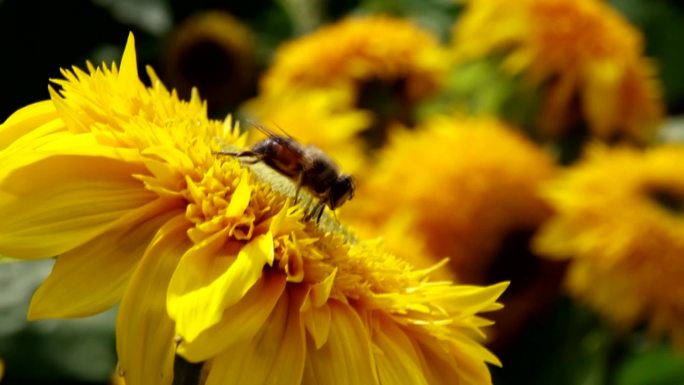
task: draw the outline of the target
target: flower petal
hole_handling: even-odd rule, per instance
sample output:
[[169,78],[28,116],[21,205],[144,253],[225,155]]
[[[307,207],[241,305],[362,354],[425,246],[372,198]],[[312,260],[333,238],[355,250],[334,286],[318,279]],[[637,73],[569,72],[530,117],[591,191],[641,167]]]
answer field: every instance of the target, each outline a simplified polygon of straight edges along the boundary
[[424,370],[431,384],[452,384],[454,378],[459,378],[461,383],[470,385],[483,384],[491,384],[491,377],[487,366],[484,361],[491,355],[495,361],[499,361],[481,345],[472,340],[467,340],[466,336],[445,341],[423,334],[417,334],[417,346],[423,358]]
[[236,257],[217,254],[224,243],[209,240],[215,244],[210,246],[201,244],[187,252],[181,260],[170,282],[167,303],[169,314],[176,322],[177,334],[190,343],[204,331],[220,321],[226,308],[239,302],[251,288],[262,276],[264,265],[272,263],[274,256],[273,238],[269,232],[258,236],[242,247]]
[[221,354],[213,361],[206,385],[261,385],[300,384],[302,380],[302,373],[304,369],[306,351],[305,336],[303,328],[299,315],[299,306],[301,301],[296,294],[290,294],[286,292],[278,303],[271,316],[265,324],[260,334],[254,340],[245,340],[229,348]]
[[373,333],[373,342],[377,348],[374,352],[379,379],[381,384],[386,385],[404,384],[409,385],[425,385],[429,384],[423,373],[423,369],[420,364],[420,359],[416,352],[412,342],[407,336],[405,332],[399,328],[395,322],[385,317],[378,319],[378,324]]
[[58,118],[56,110],[53,104],[50,100],[46,100],[29,105],[13,113],[4,123],[0,125],[0,149],[4,149],[17,139],[25,135],[36,128],[50,121]]
[[311,307],[302,313],[303,322],[306,328],[313,340],[315,349],[319,349],[327,342],[331,325],[331,312],[328,306],[325,305],[320,307]]
[[95,314],[105,310],[120,301],[129,278],[155,233],[175,213],[171,211],[159,215],[169,204],[169,200],[159,199],[132,212],[124,223],[81,246],[58,257],[51,273],[34,294],[28,314],[28,319],[81,317]]
[[348,305],[332,299],[328,305],[332,311],[332,322],[327,343],[317,351],[311,340],[308,344],[309,351],[305,368],[303,384],[347,385],[352,384],[379,384],[371,349],[370,339],[366,327],[357,313]]
[[155,198],[154,194],[144,189],[139,181],[135,180],[130,174],[138,169],[122,162],[101,158],[66,157],[50,158],[20,169],[9,178],[0,181],[0,187],[14,197],[3,197],[0,207],[0,254],[24,258],[45,258],[61,254],[90,240],[112,227],[116,221],[131,210],[144,205]]
[[[7,148],[0,153],[0,177],[4,189],[13,185],[5,180],[11,178],[18,179],[17,174],[22,174],[23,168],[42,161],[53,162],[52,157],[59,157],[73,155],[100,157],[122,160],[131,163],[140,163],[140,155],[138,150],[130,148],[118,148],[100,145],[96,134],[90,133],[73,134],[65,131],[60,131],[63,124],[59,121],[54,121],[37,128],[30,133],[18,139]],[[91,158],[82,159],[82,163],[87,161]],[[145,172],[141,165],[139,172]],[[54,171],[60,170],[54,167]]]
[[226,209],[225,217],[235,217],[243,214],[249,204],[252,191],[249,175],[244,171],[239,182]]
[[177,353],[192,362],[204,361],[217,355],[227,347],[234,344],[238,341],[251,340],[264,325],[285,289],[286,279],[283,274],[264,274],[263,278],[249,290],[243,299],[235,305],[226,309],[220,322],[201,333],[191,344],[184,340],[179,344]]
[[165,299],[169,281],[182,254],[191,245],[185,233],[189,225],[183,214],[179,214],[164,225],[158,232],[131,278],[122,300],[117,319],[117,351],[119,358],[119,370],[128,385],[171,385],[173,374],[174,344],[174,322],[168,317],[165,305]]
[[135,41],[133,33],[130,31],[121,61],[118,80],[124,90],[130,95],[134,94],[138,90],[140,83],[137,65],[137,57],[135,47]]

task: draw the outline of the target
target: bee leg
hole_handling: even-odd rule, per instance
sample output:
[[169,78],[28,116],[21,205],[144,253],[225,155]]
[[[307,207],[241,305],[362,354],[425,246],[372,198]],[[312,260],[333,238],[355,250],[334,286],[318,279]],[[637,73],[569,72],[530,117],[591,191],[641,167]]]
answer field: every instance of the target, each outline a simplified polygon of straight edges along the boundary
[[244,164],[250,165],[258,163],[263,160],[263,157],[258,155],[254,155],[250,154],[251,155],[245,155],[243,156],[254,157],[251,159],[242,159],[242,156],[244,155],[238,155],[237,157],[241,158],[241,162]]
[[[263,160],[263,155],[250,150],[247,150],[239,152],[219,151],[215,151],[211,153],[214,155],[223,155],[232,156],[240,159],[242,163],[247,164],[255,164]],[[250,159],[243,159],[245,158],[252,158]]]
[[321,202],[317,202],[314,206],[307,214],[305,217],[305,220],[310,220],[317,217],[316,221],[317,221],[318,224],[322,210],[319,209],[325,205]]
[[[317,205],[314,209],[313,213],[316,217],[316,223],[319,223],[323,213],[324,213],[325,207],[325,203],[322,201],[317,204]],[[315,214],[317,209],[318,212],[317,215]]]
[[294,204],[296,204],[297,203],[299,194],[301,189],[303,176],[303,173],[300,173],[297,178],[297,182],[295,194],[294,199]]
[[316,220],[317,223],[321,222],[320,221],[320,217],[321,218],[325,210],[325,205],[323,204],[320,205],[320,210]]

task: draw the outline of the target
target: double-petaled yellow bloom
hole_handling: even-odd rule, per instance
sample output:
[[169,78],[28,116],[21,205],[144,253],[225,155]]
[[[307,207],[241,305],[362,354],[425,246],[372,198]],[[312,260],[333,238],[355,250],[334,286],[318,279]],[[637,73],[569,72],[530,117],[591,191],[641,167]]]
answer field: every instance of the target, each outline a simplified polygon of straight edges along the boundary
[[328,150],[340,159],[340,163],[354,170],[367,166],[363,154],[383,145],[394,122],[413,124],[416,119],[416,108],[420,102],[435,94],[443,82],[449,65],[448,52],[434,36],[408,21],[387,16],[349,17],[282,45],[276,52],[272,64],[261,79],[259,95],[245,106],[244,112],[258,119],[283,125],[296,119],[302,122],[288,126],[288,131],[297,138],[311,139],[311,143]]
[[644,58],[644,42],[639,32],[605,2],[598,0],[469,0],[467,9],[454,28],[454,49],[459,61],[468,61],[493,56],[502,56],[502,69],[514,76],[521,76],[544,90],[538,125],[548,135],[557,135],[578,122],[586,122],[592,135],[604,139],[626,138],[640,140],[648,139],[659,124],[663,109],[659,85],[655,79],[652,64]]
[[303,219],[305,208],[290,203],[295,184],[264,166],[245,168],[233,157],[215,155],[222,148],[240,148],[244,142],[230,118],[223,122],[206,119],[206,109],[195,93],[188,103],[166,90],[150,69],[151,87],[147,88],[138,79],[136,57],[131,36],[120,67],[64,71],[65,80],[55,80],[62,90],[50,90],[51,99],[20,109],[0,127],[0,254],[26,259],[58,257],[52,273],[34,295],[29,312],[30,319],[92,315],[120,302],[117,324],[117,343],[120,371],[127,385],[171,384],[175,355],[203,364],[207,384],[490,384],[486,362],[498,364],[498,360],[480,345],[483,326],[490,324],[476,313],[498,309],[496,300],[507,284],[479,287],[430,281],[431,269],[419,270],[378,248],[376,243],[358,240],[327,217],[320,224]]
[[[549,208],[537,194],[537,187],[553,175],[555,167],[552,158],[532,142],[494,118],[434,117],[412,131],[397,132],[388,145],[379,152],[378,163],[371,171],[366,179],[359,182],[358,197],[342,208],[342,216],[363,229],[373,226],[377,229],[401,226],[404,233],[423,241],[433,262],[449,256],[451,269],[459,278],[468,282],[481,282],[487,274],[487,270],[506,236],[517,231],[531,231],[541,224],[550,214]],[[402,253],[415,248],[403,244],[402,237],[388,238],[388,247],[406,258],[413,257]]]
[[587,303],[625,330],[646,322],[655,331],[669,333],[676,345],[684,346],[684,286],[682,279],[684,268],[684,182],[680,166],[684,161],[684,149],[680,146],[664,146],[643,151],[627,148],[607,149],[603,147],[593,147],[584,161],[573,167],[558,179],[549,183],[542,191],[557,213],[545,225],[536,240],[536,247],[542,255],[570,260],[566,284],[569,291],[582,301]]
[[446,50],[440,46],[436,38],[408,21],[386,16],[369,16],[348,19],[322,28],[311,34],[285,44],[277,50],[272,64],[261,82],[261,94],[277,94],[295,87],[316,88],[324,87],[351,88],[357,93],[369,82],[378,82],[394,86],[397,96],[413,102],[432,93],[441,83],[449,64]]

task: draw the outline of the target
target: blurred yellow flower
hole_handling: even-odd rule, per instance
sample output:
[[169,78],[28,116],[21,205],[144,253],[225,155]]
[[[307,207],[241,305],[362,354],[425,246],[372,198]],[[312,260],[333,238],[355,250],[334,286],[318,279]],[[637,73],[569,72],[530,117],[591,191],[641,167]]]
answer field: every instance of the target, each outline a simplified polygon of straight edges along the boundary
[[419,270],[370,243],[356,239],[328,216],[320,223],[304,220],[304,208],[290,203],[295,183],[263,165],[245,168],[233,157],[215,155],[220,148],[240,149],[243,141],[231,119],[221,122],[206,119],[206,108],[196,95],[187,103],[167,91],[150,69],[152,88],[146,88],[138,79],[136,57],[131,35],[119,68],[62,71],[66,79],[55,81],[62,90],[50,90],[51,100],[36,103],[16,112],[0,128],[0,253],[27,259],[59,255],[52,273],[34,295],[29,312],[30,319],[72,317],[97,313],[120,301],[117,323],[117,347],[120,373],[128,385],[171,384],[175,355],[194,363],[204,363],[207,384],[452,384],[491,384],[486,362],[498,364],[498,360],[480,344],[484,336],[480,328],[491,324],[476,314],[501,308],[496,300],[508,284],[503,283],[486,287],[460,286],[428,280],[432,269]]
[[[321,88],[304,91],[287,91],[277,95],[267,95],[254,99],[243,106],[243,112],[255,120],[268,126],[272,125],[275,131],[280,127],[303,144],[314,144],[321,149],[339,164],[344,171],[354,174],[365,165],[365,155],[363,151],[363,143],[359,133],[369,127],[372,119],[369,113],[355,108],[352,104],[352,95],[348,90],[329,88]],[[263,135],[252,135],[248,142],[252,143],[258,139],[263,139]]]
[[546,223],[534,241],[539,253],[558,258],[571,259],[566,284],[571,293],[597,310],[623,328],[633,327],[646,320],[654,331],[670,333],[675,343],[684,347],[684,285],[681,280],[684,269],[684,179],[679,166],[684,162],[684,147],[657,147],[644,151],[626,148],[608,149],[597,146],[590,148],[586,159],[543,188],[545,195],[556,211],[555,216]]
[[181,95],[190,95],[192,87],[197,87],[202,98],[208,101],[210,108],[215,109],[230,107],[246,98],[256,83],[256,64],[255,39],[248,27],[227,12],[216,10],[209,10],[192,15],[186,19],[173,31],[167,44],[163,65],[163,73],[170,87],[177,89]]
[[[469,118],[435,117],[413,131],[398,132],[386,147],[378,153],[378,163],[359,184],[356,198],[342,209],[342,217],[365,228],[372,225],[382,228],[397,220],[405,223],[406,232],[424,241],[433,260],[449,256],[452,270],[465,282],[482,282],[494,255],[506,235],[514,231],[535,229],[550,213],[548,207],[536,194],[536,185],[553,175],[554,167],[552,159],[541,149],[493,118]],[[415,249],[401,244],[389,247],[405,258],[413,258],[400,251]]]
[[522,75],[544,91],[539,121],[540,128],[548,135],[556,135],[566,130],[579,120],[586,122],[592,135],[607,140],[627,138],[644,141],[649,138],[659,123],[663,112],[660,87],[655,78],[652,64],[643,57],[644,45],[640,33],[605,2],[598,0],[469,0],[467,9],[453,29],[454,49],[458,61],[467,61],[495,55],[503,55],[502,68],[513,75]]
[[349,18],[328,26],[284,45],[276,51],[273,63],[261,82],[261,94],[276,94],[294,87],[350,87],[357,93],[361,92],[364,85],[377,81],[394,87],[399,95],[409,101],[416,101],[435,91],[448,68],[448,56],[435,37],[407,21],[386,16],[370,16]]

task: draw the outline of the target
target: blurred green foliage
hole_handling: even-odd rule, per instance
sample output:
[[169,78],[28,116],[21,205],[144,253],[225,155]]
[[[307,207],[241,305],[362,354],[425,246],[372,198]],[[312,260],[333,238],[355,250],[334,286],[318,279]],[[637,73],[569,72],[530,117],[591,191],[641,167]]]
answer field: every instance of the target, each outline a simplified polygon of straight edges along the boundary
[[44,320],[36,322],[27,322],[26,317],[32,293],[49,272],[52,266],[52,259],[47,261],[4,263],[0,264],[0,354],[6,365],[5,374],[2,384],[7,385],[23,385],[28,383],[49,384],[88,384],[104,383],[111,375],[116,362],[116,355],[114,349],[114,335],[115,311],[110,311],[94,317],[72,320]]

